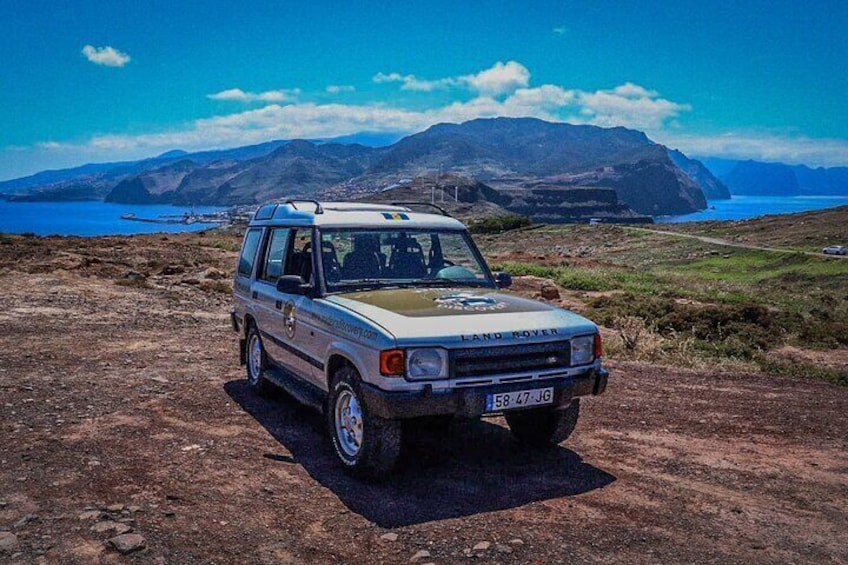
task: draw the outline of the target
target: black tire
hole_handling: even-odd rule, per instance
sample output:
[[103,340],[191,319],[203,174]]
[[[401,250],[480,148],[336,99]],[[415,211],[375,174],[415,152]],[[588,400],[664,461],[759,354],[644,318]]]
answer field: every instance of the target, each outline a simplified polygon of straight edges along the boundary
[[384,419],[371,414],[367,406],[362,401],[359,375],[351,365],[345,365],[337,370],[334,374],[326,412],[328,426],[334,449],[346,473],[357,478],[372,481],[384,478],[394,470],[400,453],[402,433],[400,421]]
[[262,341],[261,336],[255,324],[251,323],[249,326],[245,343],[245,349],[246,371],[248,384],[251,390],[258,395],[263,397],[271,395],[273,391],[273,386],[264,375],[268,367],[267,356]]
[[579,415],[580,402],[579,398],[573,400],[567,409],[539,408],[505,413],[505,418],[515,439],[521,444],[533,447],[548,447],[559,444],[570,436],[576,427]]

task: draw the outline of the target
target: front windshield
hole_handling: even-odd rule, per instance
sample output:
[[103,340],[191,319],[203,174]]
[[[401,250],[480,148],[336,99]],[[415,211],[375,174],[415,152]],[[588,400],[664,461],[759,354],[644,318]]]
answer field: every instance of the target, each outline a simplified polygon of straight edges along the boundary
[[388,229],[381,230],[337,229],[322,230],[321,239],[321,253],[325,280],[328,292],[349,291],[369,288],[450,286],[495,287],[487,270],[472,248],[467,234],[461,231],[435,230],[410,230]]

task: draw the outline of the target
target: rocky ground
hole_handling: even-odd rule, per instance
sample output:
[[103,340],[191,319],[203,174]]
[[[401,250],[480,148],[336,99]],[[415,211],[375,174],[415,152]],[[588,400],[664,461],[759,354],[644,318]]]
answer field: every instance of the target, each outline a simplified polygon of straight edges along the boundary
[[[557,562],[704,563],[847,562],[848,554],[848,389],[819,382],[741,373],[678,370],[611,362],[612,378],[606,395],[584,401],[578,430],[567,443],[547,452],[523,451],[515,445],[501,419],[456,424],[443,436],[430,432],[412,433],[399,473],[386,483],[366,486],[341,474],[318,415],[283,396],[269,401],[252,396],[246,388],[227,314],[229,277],[235,258],[236,237],[212,234],[81,239],[0,237],[0,563],[548,563]],[[540,293],[542,285],[524,281],[521,292]]]

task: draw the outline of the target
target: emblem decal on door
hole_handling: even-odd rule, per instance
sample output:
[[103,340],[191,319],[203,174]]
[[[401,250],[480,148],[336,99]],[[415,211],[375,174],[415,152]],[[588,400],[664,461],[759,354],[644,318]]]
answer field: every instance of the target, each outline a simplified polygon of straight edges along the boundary
[[288,338],[291,339],[294,337],[296,330],[296,309],[293,301],[288,301],[283,310],[283,316],[285,331]]

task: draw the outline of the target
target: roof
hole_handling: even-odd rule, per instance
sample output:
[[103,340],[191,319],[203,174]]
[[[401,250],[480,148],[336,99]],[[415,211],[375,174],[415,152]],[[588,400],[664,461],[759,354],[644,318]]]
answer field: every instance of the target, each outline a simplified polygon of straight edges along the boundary
[[320,202],[312,200],[289,200],[284,202],[274,202],[263,205],[257,211],[250,223],[250,226],[278,225],[333,227],[379,227],[398,228],[402,227],[436,229],[465,229],[464,224],[449,215],[413,211],[408,205],[391,205],[355,202]]

